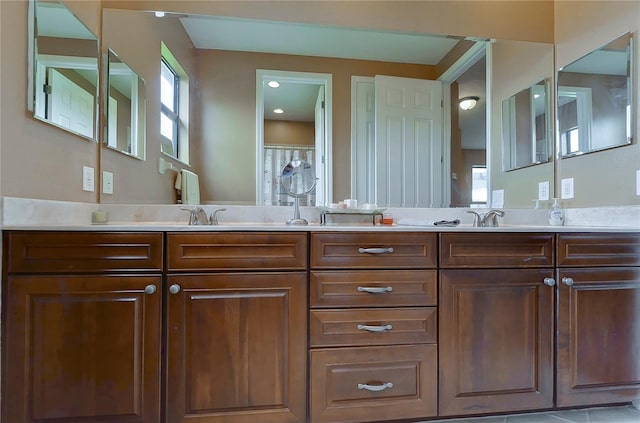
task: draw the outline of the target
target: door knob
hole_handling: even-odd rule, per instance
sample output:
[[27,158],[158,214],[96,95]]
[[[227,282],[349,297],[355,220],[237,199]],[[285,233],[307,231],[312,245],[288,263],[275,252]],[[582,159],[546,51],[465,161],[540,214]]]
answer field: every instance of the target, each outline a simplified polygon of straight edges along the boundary
[[169,292],[172,294],[177,294],[179,291],[180,293],[181,288],[179,284],[174,284],[169,287]]

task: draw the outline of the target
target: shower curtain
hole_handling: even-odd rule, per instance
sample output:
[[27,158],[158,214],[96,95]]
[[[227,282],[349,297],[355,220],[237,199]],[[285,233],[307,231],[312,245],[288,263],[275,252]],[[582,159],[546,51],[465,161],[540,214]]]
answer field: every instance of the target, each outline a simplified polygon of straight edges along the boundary
[[[283,146],[275,145],[264,146],[264,167],[263,190],[264,205],[293,205],[295,199],[283,191],[280,182],[280,174],[284,166],[293,159],[305,160],[315,167],[315,148],[307,146],[299,146],[287,145]],[[315,206],[315,190],[310,193],[300,198],[300,206]]]

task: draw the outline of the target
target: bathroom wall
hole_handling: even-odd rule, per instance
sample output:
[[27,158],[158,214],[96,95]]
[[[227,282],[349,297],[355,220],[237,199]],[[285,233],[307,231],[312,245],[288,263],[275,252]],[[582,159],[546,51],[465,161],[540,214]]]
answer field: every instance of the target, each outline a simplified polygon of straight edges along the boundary
[[640,27],[640,1],[629,1],[602,0],[580,2],[578,11],[576,2],[564,1],[555,1],[556,66],[558,69],[595,50],[628,31],[635,31],[633,42],[636,60],[633,67],[635,71],[635,85],[633,90],[635,98],[635,119],[634,144],[560,160],[558,184],[562,178],[574,178],[575,184],[574,189],[575,199],[561,200],[563,207],[634,205],[640,204],[640,196],[636,196],[636,171],[640,169],[640,122],[639,103],[640,67],[637,62],[640,55],[640,43],[638,38]]

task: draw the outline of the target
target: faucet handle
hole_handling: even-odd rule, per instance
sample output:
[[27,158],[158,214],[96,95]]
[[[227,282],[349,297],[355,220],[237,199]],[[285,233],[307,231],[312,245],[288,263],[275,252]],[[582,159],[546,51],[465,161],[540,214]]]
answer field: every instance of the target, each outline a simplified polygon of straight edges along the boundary
[[181,210],[189,211],[190,215],[188,224],[191,225],[198,225],[199,223],[199,213],[204,211],[201,207],[197,206],[196,206],[192,208],[185,207],[181,207]]
[[222,212],[228,210],[225,208],[217,208],[219,209],[215,209],[211,214],[209,218],[209,221],[210,225],[218,225],[217,214],[218,212]]
[[487,213],[484,219],[486,224],[485,226],[496,227],[500,226],[499,225],[498,221],[498,217],[504,217],[505,213],[505,211],[492,209],[488,212]]
[[469,210],[466,212],[474,215],[474,218],[473,227],[480,227],[481,225],[481,217],[478,213],[474,211]]

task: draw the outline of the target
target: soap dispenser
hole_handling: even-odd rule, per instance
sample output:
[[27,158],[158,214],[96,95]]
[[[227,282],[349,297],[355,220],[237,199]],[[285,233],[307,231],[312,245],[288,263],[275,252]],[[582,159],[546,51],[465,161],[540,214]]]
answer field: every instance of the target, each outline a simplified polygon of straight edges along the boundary
[[558,198],[553,198],[553,204],[549,212],[549,224],[553,226],[562,226],[564,222],[564,212],[560,206],[558,202]]

